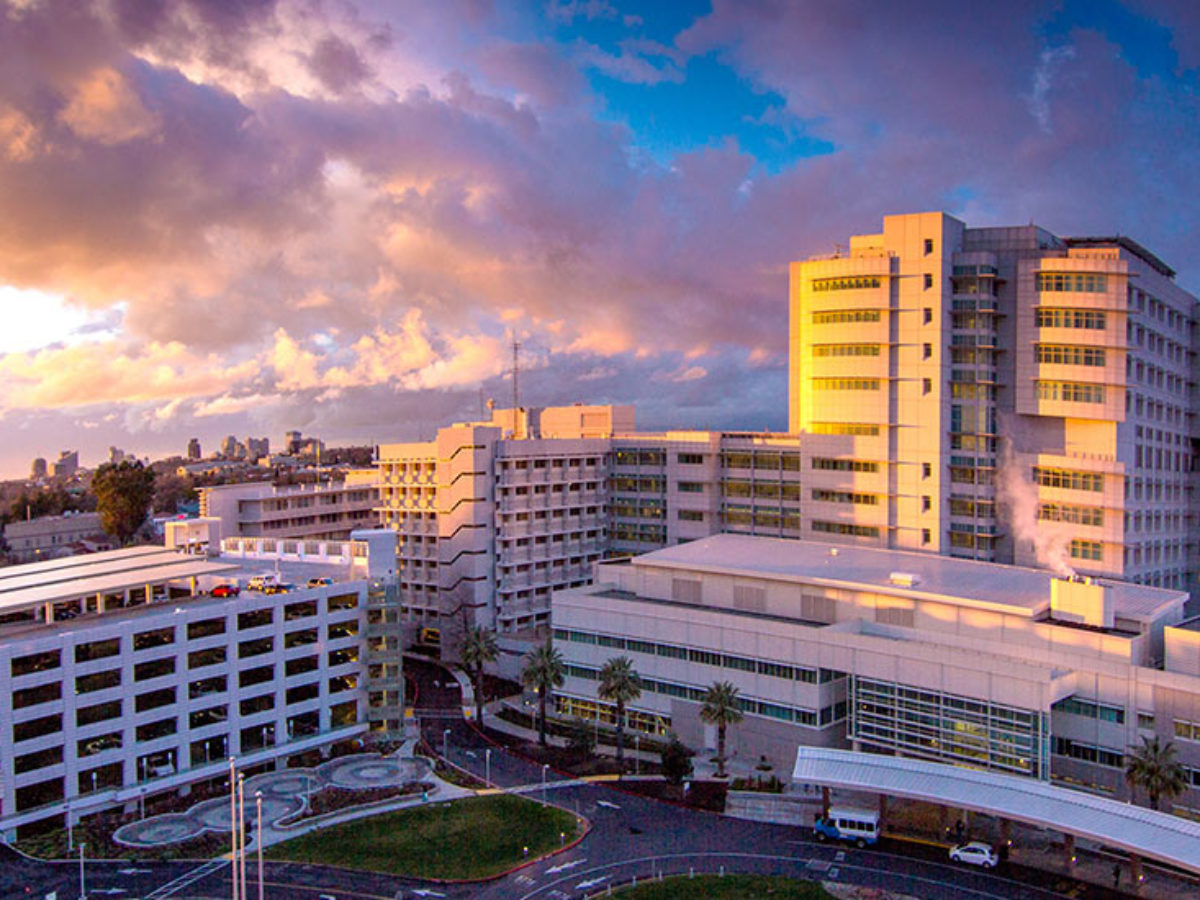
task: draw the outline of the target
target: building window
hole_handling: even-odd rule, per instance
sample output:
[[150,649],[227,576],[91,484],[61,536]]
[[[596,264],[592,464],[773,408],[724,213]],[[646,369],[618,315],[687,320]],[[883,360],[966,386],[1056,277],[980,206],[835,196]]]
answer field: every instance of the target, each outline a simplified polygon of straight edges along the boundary
[[924,251],[925,255],[929,255],[933,253],[934,245],[934,241],[930,238],[926,238],[924,241]]
[[877,288],[881,286],[881,279],[877,276],[861,276],[857,277],[823,278],[812,280],[812,291],[817,292],[834,291]]
[[930,273],[925,273],[923,277],[923,284],[925,289],[931,289],[933,286],[933,275]]
[[1103,550],[1101,542],[1078,539],[1072,539],[1070,546],[1070,556],[1073,558],[1095,561],[1099,561],[1103,559]]
[[931,463],[927,462],[922,462],[922,478],[926,479],[931,477],[932,471]]
[[880,390],[880,380],[863,378],[813,378],[811,382],[813,390],[822,391],[863,391],[867,390],[876,391]]
[[1106,314],[1102,311],[1087,309],[1055,308],[1044,307],[1036,309],[1035,316],[1035,323],[1037,328],[1056,328],[1098,330],[1106,330]]
[[1107,291],[1107,280],[1105,275],[1096,273],[1044,272],[1038,272],[1036,278],[1036,289],[1040,292],[1076,292],[1103,293]]
[[814,325],[876,322],[880,322],[880,311],[876,309],[857,309],[853,310],[840,310],[818,311],[812,313],[812,321]]
[[923,545],[928,545],[931,541],[931,531],[927,528],[923,528],[921,531],[921,540]]

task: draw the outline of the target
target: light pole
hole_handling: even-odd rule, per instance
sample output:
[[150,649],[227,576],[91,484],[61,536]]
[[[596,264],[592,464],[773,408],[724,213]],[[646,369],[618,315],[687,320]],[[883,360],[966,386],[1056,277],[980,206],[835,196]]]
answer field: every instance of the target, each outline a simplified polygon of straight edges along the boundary
[[243,900],[248,896],[246,887],[245,866],[245,844],[244,801],[244,773],[238,773],[237,784],[238,801],[239,837],[239,853],[238,877],[240,882],[240,890]]
[[238,828],[236,798],[236,787],[237,781],[235,771],[235,757],[229,756],[230,775],[229,779],[230,789],[231,842],[231,864],[233,875],[233,885],[232,896],[233,900],[239,900],[239,888],[237,876],[237,840]]
[[485,780],[489,785],[491,784],[490,771],[490,767],[491,749],[489,748],[485,750]]
[[70,802],[66,800],[65,807],[65,813],[68,841],[68,852],[72,852],[74,849],[73,838],[73,826],[71,814]]
[[451,729],[447,728],[443,730],[443,757],[448,763],[448,737],[451,733]]
[[544,804],[546,800],[546,795],[547,773],[550,764],[542,764],[541,771],[542,769],[542,799]]
[[258,900],[263,900],[264,893],[263,876],[263,857],[262,853],[263,843],[262,818],[262,795],[261,791],[255,791],[255,797],[256,801],[257,823],[255,839],[257,854],[257,870],[258,892]]
[[80,900],[86,900],[85,872],[84,853],[86,844],[82,842],[79,846],[79,869],[80,891]]
[[640,734],[635,734],[635,775],[640,774]]

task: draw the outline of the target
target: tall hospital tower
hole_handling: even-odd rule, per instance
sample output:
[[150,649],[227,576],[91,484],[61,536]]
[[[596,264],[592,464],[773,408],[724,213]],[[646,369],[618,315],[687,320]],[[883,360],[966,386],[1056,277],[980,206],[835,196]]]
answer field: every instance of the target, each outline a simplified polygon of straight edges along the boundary
[[1200,553],[1189,537],[1196,527],[1193,464],[1196,448],[1196,298],[1174,284],[1174,271],[1136,242],[1123,237],[1060,238],[1037,226],[971,228],[943,212],[885,216],[882,233],[851,237],[849,251],[792,264],[790,282],[789,428],[807,446],[824,445],[822,456],[853,459],[853,471],[836,473],[841,485],[812,498],[811,512],[824,505],[851,529],[842,539],[864,544],[1111,576],[1165,588],[1191,588]]

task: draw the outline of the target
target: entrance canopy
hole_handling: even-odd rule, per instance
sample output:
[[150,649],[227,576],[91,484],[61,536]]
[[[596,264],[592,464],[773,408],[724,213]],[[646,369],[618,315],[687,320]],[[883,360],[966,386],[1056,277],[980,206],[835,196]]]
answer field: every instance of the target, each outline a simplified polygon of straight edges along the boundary
[[1167,814],[1031,779],[905,758],[833,749],[799,747],[793,775],[794,782],[844,788],[918,800],[985,813],[1086,838],[1149,859],[1156,859],[1200,874],[1200,823]]

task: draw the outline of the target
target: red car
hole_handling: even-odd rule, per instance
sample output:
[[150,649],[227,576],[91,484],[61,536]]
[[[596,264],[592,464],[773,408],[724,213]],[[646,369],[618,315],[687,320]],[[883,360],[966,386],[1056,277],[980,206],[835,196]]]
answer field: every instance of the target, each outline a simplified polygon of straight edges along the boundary
[[237,585],[229,584],[219,584],[211,590],[211,595],[215,597],[235,597],[239,595],[240,589]]

